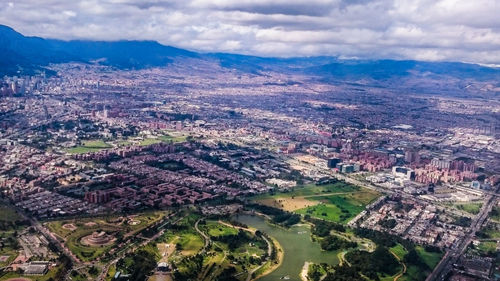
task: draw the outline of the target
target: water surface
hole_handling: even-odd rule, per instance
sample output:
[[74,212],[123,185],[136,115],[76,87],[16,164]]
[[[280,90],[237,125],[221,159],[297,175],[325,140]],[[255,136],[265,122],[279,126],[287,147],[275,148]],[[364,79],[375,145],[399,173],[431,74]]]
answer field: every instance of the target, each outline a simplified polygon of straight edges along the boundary
[[255,228],[264,232],[276,239],[281,245],[284,251],[284,255],[283,264],[270,274],[259,279],[259,281],[278,281],[286,279],[279,279],[288,275],[290,281],[300,281],[300,273],[305,262],[338,264],[337,251],[333,252],[322,251],[318,243],[311,241],[310,234],[310,227],[306,225],[296,225],[288,229],[275,226],[268,223],[262,217],[246,215],[238,215],[234,219],[251,227]]

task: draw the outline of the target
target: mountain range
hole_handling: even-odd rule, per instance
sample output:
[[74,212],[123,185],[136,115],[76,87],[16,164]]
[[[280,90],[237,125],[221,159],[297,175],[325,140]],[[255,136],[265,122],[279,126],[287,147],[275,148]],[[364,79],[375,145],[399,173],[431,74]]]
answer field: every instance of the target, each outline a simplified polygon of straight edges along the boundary
[[223,53],[199,53],[170,46],[166,46],[154,41],[85,41],[81,40],[67,41],[24,36],[8,26],[0,25],[0,75],[28,75],[43,70],[50,72],[46,67],[50,64],[70,62],[97,63],[111,66],[121,69],[140,69],[144,68],[166,66],[174,60],[179,61],[183,59],[209,60],[218,62],[222,67],[258,74],[268,70],[302,73],[314,75],[327,79],[358,80],[362,79],[381,80],[413,76],[448,77],[459,79],[473,79],[479,81],[500,81],[500,68],[488,67],[475,64],[456,62],[428,62],[409,60],[347,60],[331,57],[271,58]]

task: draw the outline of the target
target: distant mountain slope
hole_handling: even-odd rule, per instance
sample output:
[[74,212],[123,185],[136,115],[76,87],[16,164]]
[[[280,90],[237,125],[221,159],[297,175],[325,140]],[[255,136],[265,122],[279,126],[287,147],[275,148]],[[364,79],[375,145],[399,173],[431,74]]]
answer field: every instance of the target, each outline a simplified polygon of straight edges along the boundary
[[446,77],[452,77],[460,79],[471,78],[478,80],[500,81],[500,68],[491,68],[478,65],[454,62],[426,62],[407,60],[343,60],[331,57],[273,58],[221,53],[201,54],[169,46],[165,46],[153,41],[116,41],[112,42],[98,41],[66,41],[47,39],[36,37],[26,37],[7,26],[0,25],[0,75],[29,74],[43,69],[49,64],[75,61],[84,62],[92,62],[99,59],[99,63],[125,69],[137,69],[160,66],[165,66],[174,59],[191,58],[202,60],[216,61],[223,67],[255,74],[260,74],[266,71],[278,71],[288,73],[303,73],[319,76],[325,79],[348,80],[370,79],[375,80],[398,79],[405,77],[428,77],[439,79]]
[[480,80],[490,80],[500,78],[500,69],[485,67],[475,64],[471,64],[456,62],[427,62],[407,60],[400,61],[392,60],[345,60],[323,65],[310,67],[305,70],[307,73],[346,79],[360,79],[368,77],[377,80],[402,77],[418,74],[425,75],[449,76],[461,79],[468,78],[472,78]]
[[23,73],[30,74],[35,70],[40,69],[40,66],[44,66],[50,63],[58,63],[73,60],[77,60],[78,58],[61,51],[53,50],[47,40],[36,37],[26,37],[6,26],[0,25],[0,75],[9,74],[16,74],[18,70],[22,70]]
[[142,68],[154,66],[164,66],[172,61],[171,58],[180,56],[189,57],[198,57],[196,53],[181,49],[162,45],[157,42],[151,41],[118,41],[114,42],[96,41],[71,41],[47,40],[52,50],[56,50],[74,55],[85,61],[90,61],[100,59],[105,59],[102,63],[121,68]]
[[114,42],[94,41],[66,41],[46,39],[35,37],[26,37],[7,26],[0,25],[0,75],[23,73],[28,74],[41,69],[51,63],[58,63],[74,61],[88,62],[96,60],[102,60],[100,63],[121,68],[142,68],[156,66],[163,66],[172,61],[171,58],[180,56],[189,57],[197,57],[199,54],[185,50],[163,45],[152,41],[118,41]]

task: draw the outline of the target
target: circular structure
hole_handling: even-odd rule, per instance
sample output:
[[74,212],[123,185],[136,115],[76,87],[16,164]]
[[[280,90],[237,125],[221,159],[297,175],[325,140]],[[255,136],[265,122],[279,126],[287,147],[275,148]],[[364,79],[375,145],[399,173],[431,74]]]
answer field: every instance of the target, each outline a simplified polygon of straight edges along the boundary
[[65,224],[61,227],[64,229],[72,231],[76,230],[78,228],[72,223],[69,223]]
[[98,224],[94,222],[88,222],[84,224],[86,225],[84,226],[93,227],[91,226],[95,226]]
[[112,244],[116,239],[114,236],[110,235],[103,231],[99,232],[95,232],[82,238],[81,237],[81,242],[83,245],[90,246],[103,246]]

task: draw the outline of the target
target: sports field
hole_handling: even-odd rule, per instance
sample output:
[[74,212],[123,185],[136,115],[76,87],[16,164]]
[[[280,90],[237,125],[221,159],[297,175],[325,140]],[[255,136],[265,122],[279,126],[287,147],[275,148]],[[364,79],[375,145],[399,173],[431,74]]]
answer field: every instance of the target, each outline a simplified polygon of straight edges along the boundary
[[81,154],[90,152],[94,152],[113,147],[111,145],[101,140],[89,140],[87,141],[83,141],[81,146],[79,146],[69,149],[68,152],[72,154]]

